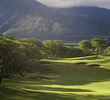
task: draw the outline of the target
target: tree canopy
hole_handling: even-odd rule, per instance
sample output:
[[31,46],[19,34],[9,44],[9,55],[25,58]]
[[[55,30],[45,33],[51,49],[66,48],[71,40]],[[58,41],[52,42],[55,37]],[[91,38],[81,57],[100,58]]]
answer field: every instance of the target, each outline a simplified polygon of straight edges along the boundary
[[91,53],[92,45],[90,41],[86,40],[81,40],[83,41],[79,42],[79,46],[83,51],[85,54],[86,55]]
[[93,38],[91,44],[92,42],[92,45],[94,49],[96,52],[96,58],[99,52],[99,50],[103,50],[107,45],[107,42],[99,38]]
[[0,84],[5,74],[9,73],[11,74],[16,73],[20,73],[21,76],[23,76],[23,73],[22,73],[25,69],[26,71],[25,65],[31,65],[34,59],[39,60],[42,58],[42,54],[41,51],[42,46],[41,44],[43,43],[39,43],[41,42],[35,39],[31,39],[29,40],[33,40],[29,43],[28,39],[19,39],[13,36],[3,36],[5,37],[0,37]]

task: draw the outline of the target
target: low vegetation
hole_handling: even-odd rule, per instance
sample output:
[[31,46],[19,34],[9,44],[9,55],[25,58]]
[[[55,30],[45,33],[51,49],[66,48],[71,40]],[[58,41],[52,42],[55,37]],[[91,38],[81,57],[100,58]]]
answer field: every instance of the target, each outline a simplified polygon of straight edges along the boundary
[[[0,84],[0,97],[4,100],[37,100],[35,99],[41,100],[45,100],[49,99],[56,100],[94,100],[92,99],[101,100],[109,100],[110,96],[110,85],[109,87],[110,79],[109,81],[110,73],[110,69],[109,64],[110,66],[109,46],[108,49],[106,46],[106,42],[102,40],[97,38],[94,40],[101,40],[103,45],[99,45],[98,44],[99,48],[97,46],[93,46],[93,40],[91,43],[89,40],[90,48],[91,46],[90,51],[92,52],[87,53],[84,47],[85,43],[89,41],[81,42],[79,47],[71,47],[65,46],[62,44],[56,41],[49,40],[44,42],[44,44],[43,44],[38,40],[32,38],[28,39],[23,39],[17,38],[13,36],[3,36],[5,37],[0,37],[0,82],[3,84]],[[104,48],[105,52],[105,54],[101,54],[96,50],[99,50],[103,50]],[[96,44],[100,43],[95,41]],[[105,46],[107,49],[106,50],[105,51]]]

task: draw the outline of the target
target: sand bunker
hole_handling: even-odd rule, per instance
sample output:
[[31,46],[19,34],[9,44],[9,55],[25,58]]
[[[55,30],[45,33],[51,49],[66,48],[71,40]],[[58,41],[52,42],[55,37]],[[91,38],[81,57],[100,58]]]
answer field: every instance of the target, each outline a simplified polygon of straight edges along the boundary
[[46,65],[50,65],[50,62],[46,61],[40,61],[39,64]]
[[54,72],[56,70],[50,69],[45,69],[45,71],[50,72]]
[[89,63],[85,62],[79,62],[75,63],[75,65],[87,65]]
[[40,76],[36,76],[38,77],[31,77],[29,78],[34,79],[45,80],[49,80],[51,79],[46,77]]
[[95,68],[99,68],[104,66],[97,64],[92,64],[87,66],[90,66],[88,67]]

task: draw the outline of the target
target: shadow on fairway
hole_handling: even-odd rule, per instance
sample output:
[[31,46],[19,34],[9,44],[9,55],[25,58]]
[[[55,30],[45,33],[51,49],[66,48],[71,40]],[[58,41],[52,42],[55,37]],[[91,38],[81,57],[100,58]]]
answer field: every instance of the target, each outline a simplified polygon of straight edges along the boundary
[[[77,93],[81,92],[82,94],[86,92],[92,93],[95,92],[90,90],[77,88],[74,86],[80,86],[97,82],[104,82],[109,80],[110,78],[110,70],[105,69],[101,68],[90,68],[87,66],[83,65],[79,66],[74,64],[64,63],[52,63],[51,66],[44,66],[42,65],[36,68],[40,71],[41,69],[42,73],[39,75],[43,76],[48,77],[51,79],[49,80],[41,80],[24,78],[20,79],[13,79],[13,81],[10,81],[10,79],[4,80],[4,83],[9,84],[9,88],[8,85],[0,86],[0,98],[3,98],[0,100],[50,100],[48,99],[53,100],[109,100],[110,98],[110,96],[91,95],[78,95]],[[44,70],[45,68],[49,68],[55,69],[55,71],[51,73],[49,72],[45,72]]]
[[[54,93],[45,93],[43,92],[29,91],[24,90],[26,91],[19,91],[12,89],[11,89],[4,87],[0,87],[0,88],[2,91],[1,93],[0,91],[0,96],[1,100],[50,100],[48,99],[53,100],[109,100],[110,98],[110,96],[94,95],[80,95],[73,93],[67,93],[66,95],[65,91],[62,91],[62,94]],[[77,90],[72,91],[75,92],[80,92],[78,91],[83,92],[89,92],[91,91],[79,90],[75,89]]]

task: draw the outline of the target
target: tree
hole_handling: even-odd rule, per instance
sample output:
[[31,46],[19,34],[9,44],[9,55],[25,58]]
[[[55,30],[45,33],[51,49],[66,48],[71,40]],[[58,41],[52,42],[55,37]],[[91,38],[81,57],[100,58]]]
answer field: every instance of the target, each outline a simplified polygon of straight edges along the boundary
[[108,56],[110,53],[110,45],[105,51],[105,52]]
[[93,38],[92,41],[92,45],[96,53],[96,58],[99,53],[99,50],[103,50],[107,45],[107,42],[99,38]]
[[83,56],[84,54],[82,50],[78,48],[74,47],[67,46],[63,46],[60,50],[59,57],[67,58],[76,57]]
[[5,74],[11,74],[20,73],[21,76],[23,76],[23,72],[27,69],[25,67],[27,64],[31,66],[31,65],[34,60],[34,59],[39,60],[42,58],[41,49],[42,45],[41,44],[38,40],[34,39],[31,40],[31,41],[28,39],[19,39],[13,36],[3,36],[5,37],[0,37],[0,84]]
[[92,49],[92,45],[90,41],[86,40],[81,40],[83,41],[79,42],[79,46],[83,51],[85,55],[83,56],[87,56],[86,55],[91,53]]
[[14,59],[16,56],[16,60],[18,57],[19,56],[15,55],[17,50],[18,50],[18,49],[20,45],[15,41],[15,42],[12,40],[6,37],[4,37],[0,39],[0,84],[4,76],[4,74],[8,72],[9,70],[10,72],[13,67],[12,64],[15,62],[13,61],[17,61]]
[[47,54],[52,57],[59,56],[60,50],[63,46],[64,45],[59,42],[50,40],[46,40],[48,41],[44,41],[44,45],[47,49]]
[[30,68],[34,61],[35,60],[39,61],[39,60],[43,58],[42,51],[44,47],[42,43],[38,40],[33,38],[28,38],[24,39],[20,39],[21,44],[22,42],[23,51],[26,57],[26,62],[28,62],[28,67]]

